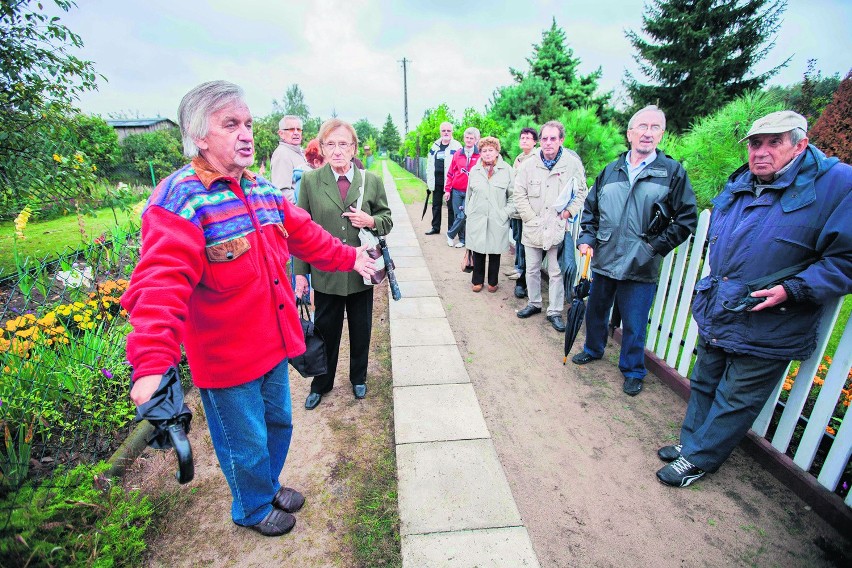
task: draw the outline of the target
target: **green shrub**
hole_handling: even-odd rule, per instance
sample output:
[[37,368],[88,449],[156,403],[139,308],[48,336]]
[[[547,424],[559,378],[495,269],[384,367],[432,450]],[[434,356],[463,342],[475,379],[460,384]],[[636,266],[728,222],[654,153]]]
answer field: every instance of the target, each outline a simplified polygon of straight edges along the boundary
[[587,182],[590,188],[595,178],[606,165],[616,159],[620,154],[626,150],[625,141],[625,136],[614,124],[601,122],[596,107],[589,107],[567,111],[560,116],[559,120],[565,127],[565,146],[573,150],[579,154],[583,162],[587,177]]
[[127,492],[119,485],[114,485],[102,475],[109,467],[102,462],[94,466],[80,465],[67,473],[57,470],[52,483],[36,487],[29,482],[17,493],[6,497],[0,504],[0,510],[12,510],[8,525],[0,533],[0,566],[30,566],[99,567],[138,565],[146,548],[144,536],[154,513],[154,507],[148,497],[140,495],[138,491]]
[[122,163],[134,173],[140,181],[151,181],[151,172],[149,168],[153,167],[156,183],[188,161],[183,155],[181,138],[178,129],[167,129],[130,135],[122,141]]

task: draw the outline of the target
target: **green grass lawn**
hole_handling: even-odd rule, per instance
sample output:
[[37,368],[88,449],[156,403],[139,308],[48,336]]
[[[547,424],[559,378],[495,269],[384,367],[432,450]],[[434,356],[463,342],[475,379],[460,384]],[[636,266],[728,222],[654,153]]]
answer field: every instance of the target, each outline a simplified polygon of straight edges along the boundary
[[393,177],[402,200],[406,204],[410,204],[421,201],[426,197],[426,184],[421,180],[391,160],[386,160],[390,172]]
[[[83,215],[82,220],[86,238],[83,238],[76,214],[46,221],[30,220],[24,231],[25,238],[17,243],[20,256],[41,260],[47,257],[52,257],[68,249],[77,249],[89,244],[97,237],[113,228],[117,224],[111,208],[97,210],[93,215]],[[16,272],[14,257],[14,239],[15,227],[12,221],[0,222],[0,278]],[[116,209],[115,213],[120,225],[125,225],[134,213]],[[139,220],[135,219],[137,226]]]

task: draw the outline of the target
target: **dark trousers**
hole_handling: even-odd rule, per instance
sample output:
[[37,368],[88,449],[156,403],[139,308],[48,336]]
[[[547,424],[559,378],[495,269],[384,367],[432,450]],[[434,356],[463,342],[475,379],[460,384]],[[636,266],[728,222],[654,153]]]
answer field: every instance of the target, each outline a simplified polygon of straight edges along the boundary
[[353,385],[365,384],[372,324],[373,296],[373,288],[365,291],[343,296],[327,294],[315,290],[315,325],[324,338],[327,354],[328,370],[326,374],[314,377],[311,384],[311,392],[324,394],[332,390],[336,373],[345,311],[347,317],[350,345],[350,381]]
[[699,336],[698,347],[698,356],[690,378],[691,389],[688,405],[681,432],[682,455],[699,468],[712,472],[717,470],[747,433],[789,364],[790,360],[774,360],[732,353],[710,346]]
[[619,369],[626,378],[644,379],[647,373],[644,361],[644,354],[648,317],[653,304],[657,284],[627,280],[615,280],[594,271],[586,316],[586,339],[584,351],[595,358],[602,358],[607,341],[608,315],[615,300],[622,317],[623,336],[619,364]]
[[488,284],[491,286],[496,286],[498,282],[500,260],[501,254],[490,254],[478,253],[472,250],[474,265],[473,263],[472,284],[481,286],[484,282],[486,269],[486,255],[488,258]]
[[465,200],[465,192],[453,188],[449,202],[452,206],[451,209],[454,215],[450,224],[447,236],[451,238],[459,237],[459,241],[465,243],[465,231],[466,217],[463,209]]
[[516,280],[516,285],[526,289],[526,275],[525,277],[526,266],[525,249],[523,244],[521,243],[523,224],[520,219],[510,219],[510,226],[515,246],[515,269],[521,276]]
[[[441,232],[442,209],[444,205],[443,196],[444,198],[444,184],[443,179],[436,178],[435,189],[432,193],[432,230]],[[446,204],[448,215],[448,229],[452,226],[454,219],[454,214],[451,201]]]

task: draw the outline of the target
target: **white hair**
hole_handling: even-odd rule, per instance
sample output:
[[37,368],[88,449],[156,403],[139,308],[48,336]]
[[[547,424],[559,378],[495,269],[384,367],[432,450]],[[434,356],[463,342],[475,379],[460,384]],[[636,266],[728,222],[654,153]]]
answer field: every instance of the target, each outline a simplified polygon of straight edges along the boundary
[[232,83],[221,80],[217,80],[201,84],[189,91],[181,100],[178,110],[178,116],[185,157],[194,158],[200,153],[195,141],[206,136],[209,129],[209,116],[233,102],[238,101],[243,102],[245,94],[242,88]]
[[648,105],[643,108],[637,111],[630,119],[628,123],[628,129],[632,129],[637,116],[644,112],[650,111],[658,113],[662,119],[662,129],[665,130],[666,124],[666,119],[665,114],[660,108],[655,105]]

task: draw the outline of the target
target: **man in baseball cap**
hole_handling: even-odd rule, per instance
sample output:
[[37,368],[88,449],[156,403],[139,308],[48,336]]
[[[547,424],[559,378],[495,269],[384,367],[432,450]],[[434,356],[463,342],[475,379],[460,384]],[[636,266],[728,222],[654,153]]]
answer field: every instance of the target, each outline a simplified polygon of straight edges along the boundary
[[698,282],[691,312],[699,329],[698,356],[692,373],[690,397],[678,444],[661,447],[657,455],[668,464],[656,473],[661,483],[682,488],[720,467],[743,438],[792,360],[807,360],[816,349],[817,327],[827,302],[852,292],[852,167],[826,155],[808,142],[806,118],[792,111],[773,112],[755,121],[744,140],[748,142],[748,162],[732,174],[722,192],[715,198],[708,237],[710,274]]

